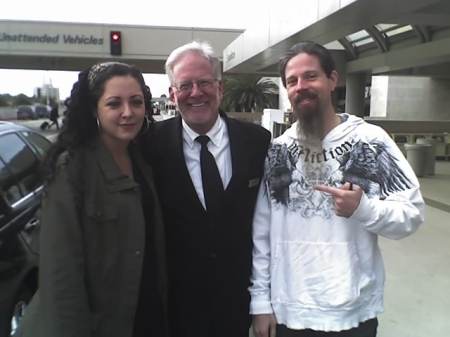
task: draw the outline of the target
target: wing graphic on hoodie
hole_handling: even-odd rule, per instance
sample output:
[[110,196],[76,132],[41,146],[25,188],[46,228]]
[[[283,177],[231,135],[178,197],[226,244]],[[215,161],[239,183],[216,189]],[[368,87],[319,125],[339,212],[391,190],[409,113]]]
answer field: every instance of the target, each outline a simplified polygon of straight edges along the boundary
[[385,199],[389,194],[407,189],[411,187],[411,182],[398,166],[398,160],[387,149],[386,144],[377,140],[372,141],[368,143],[360,140],[354,144],[352,151],[346,153],[339,158],[340,165],[339,169],[342,173],[343,182],[350,182],[359,185],[368,196],[380,196],[380,199]]
[[293,181],[293,174],[295,170],[296,163],[298,159],[290,150],[286,144],[281,144],[273,143],[269,149],[266,161],[266,176],[269,186],[270,196],[277,203],[287,206],[289,201],[289,187]]

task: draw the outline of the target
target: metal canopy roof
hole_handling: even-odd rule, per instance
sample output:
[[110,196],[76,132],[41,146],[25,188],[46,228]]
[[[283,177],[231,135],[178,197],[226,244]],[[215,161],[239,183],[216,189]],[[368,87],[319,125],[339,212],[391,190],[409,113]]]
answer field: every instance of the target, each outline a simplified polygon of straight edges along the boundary
[[394,24],[382,23],[354,33],[337,40],[347,52],[351,59],[355,59],[359,58],[360,54],[365,51],[376,48],[382,53],[389,52],[391,45],[397,41],[404,40],[413,37],[417,38],[417,43],[421,43],[430,42],[432,39],[432,32],[440,28],[438,27],[404,24]]
[[[370,72],[374,74],[391,73],[402,70],[415,69],[415,73],[422,74],[424,72],[417,72],[417,68],[439,64],[450,64],[450,0],[367,0],[339,0],[340,8],[335,0],[310,0],[308,4],[296,11],[293,6],[293,17],[285,18],[283,13],[270,12],[268,18],[263,18],[261,27],[250,28],[224,50],[224,57],[231,55],[230,59],[224,59],[225,72],[234,73],[257,73],[266,75],[278,73],[278,62],[281,56],[295,44],[301,41],[312,40],[322,44],[334,52],[340,63],[344,64],[345,72]],[[326,6],[335,8],[326,15],[315,15],[316,11]]]

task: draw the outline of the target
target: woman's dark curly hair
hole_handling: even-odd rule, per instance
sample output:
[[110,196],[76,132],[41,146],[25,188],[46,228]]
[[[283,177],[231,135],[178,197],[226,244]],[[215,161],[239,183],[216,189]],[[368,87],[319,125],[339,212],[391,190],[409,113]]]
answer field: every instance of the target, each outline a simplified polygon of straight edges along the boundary
[[58,159],[62,153],[67,152],[66,163],[75,152],[79,149],[87,147],[91,144],[98,135],[99,131],[95,114],[98,102],[104,93],[106,82],[114,77],[121,76],[130,76],[137,80],[141,87],[144,97],[146,114],[148,119],[149,126],[144,120],[143,129],[137,137],[136,141],[144,146],[148,142],[153,133],[154,125],[153,112],[151,99],[152,97],[150,89],[145,83],[142,73],[136,67],[122,63],[116,62],[94,65],[94,66],[79,73],[78,80],[73,86],[70,96],[65,102],[66,110],[64,113],[65,119],[63,125],[55,143],[49,150],[43,163],[41,173],[48,182],[53,178],[56,172]]

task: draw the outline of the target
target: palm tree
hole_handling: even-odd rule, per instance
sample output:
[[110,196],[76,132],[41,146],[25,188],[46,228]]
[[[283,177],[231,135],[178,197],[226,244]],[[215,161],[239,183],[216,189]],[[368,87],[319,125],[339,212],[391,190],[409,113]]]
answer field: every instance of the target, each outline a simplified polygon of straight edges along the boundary
[[224,90],[224,95],[221,106],[224,111],[231,112],[262,112],[264,108],[278,108],[278,100],[279,88],[273,81],[266,77],[243,76],[236,77],[227,76],[223,78]]

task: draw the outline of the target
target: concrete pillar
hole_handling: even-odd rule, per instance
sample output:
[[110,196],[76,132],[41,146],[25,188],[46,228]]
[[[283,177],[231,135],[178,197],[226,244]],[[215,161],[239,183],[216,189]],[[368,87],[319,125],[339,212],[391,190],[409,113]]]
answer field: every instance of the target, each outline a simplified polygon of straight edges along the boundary
[[365,97],[366,77],[366,73],[351,73],[347,74],[346,87],[346,103],[345,112],[351,114],[361,117],[364,117],[365,105]]
[[[387,88],[383,94],[382,98],[386,103],[386,111],[385,118],[392,120],[417,121],[433,121],[442,120],[446,121],[450,120],[450,106],[449,102],[450,86],[450,80],[445,78],[416,77],[412,76],[389,76],[387,84]],[[374,82],[372,77],[372,98],[374,94],[373,90]]]

